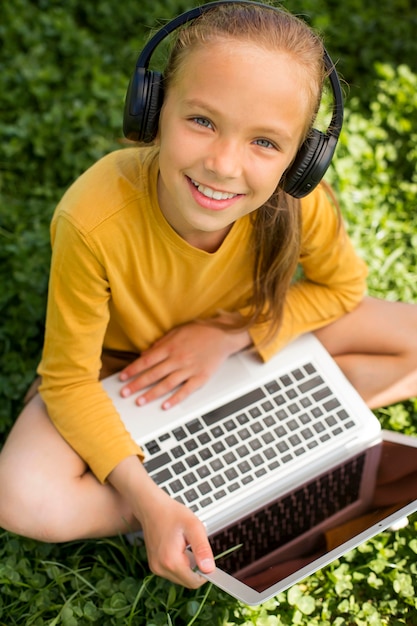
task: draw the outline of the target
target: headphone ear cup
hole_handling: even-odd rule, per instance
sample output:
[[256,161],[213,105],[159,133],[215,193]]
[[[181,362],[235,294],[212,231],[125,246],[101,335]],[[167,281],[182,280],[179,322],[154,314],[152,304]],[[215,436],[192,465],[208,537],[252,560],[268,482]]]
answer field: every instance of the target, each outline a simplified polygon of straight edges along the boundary
[[330,164],[337,144],[337,140],[334,136],[325,134],[314,128],[311,134],[306,140],[299,150],[292,164],[285,174],[282,186],[285,192],[296,198],[302,198],[315,188],[324,175]]
[[148,143],[152,142],[157,133],[160,110],[162,106],[163,98],[163,79],[162,74],[148,70],[142,67],[136,67],[135,72],[130,82],[127,93],[125,103],[123,123],[123,131],[125,136],[130,140]]

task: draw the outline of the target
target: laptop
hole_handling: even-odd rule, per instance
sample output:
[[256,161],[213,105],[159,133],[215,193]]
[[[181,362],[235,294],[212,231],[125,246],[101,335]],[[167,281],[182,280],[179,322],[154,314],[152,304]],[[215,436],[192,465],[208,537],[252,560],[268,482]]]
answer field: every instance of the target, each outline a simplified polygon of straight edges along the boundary
[[[122,398],[117,374],[103,380],[102,385],[112,399],[128,430],[145,451],[145,467],[155,482],[171,496],[189,507],[205,524],[216,561],[216,571],[204,577],[248,605],[260,604],[316,571],[374,535],[402,520],[417,509],[417,439],[381,430],[379,422],[314,335],[307,333],[292,342],[265,364],[253,351],[239,353],[229,358],[206,385],[168,412],[160,409],[163,398],[138,408],[134,396]],[[190,564],[196,565],[189,549]]]

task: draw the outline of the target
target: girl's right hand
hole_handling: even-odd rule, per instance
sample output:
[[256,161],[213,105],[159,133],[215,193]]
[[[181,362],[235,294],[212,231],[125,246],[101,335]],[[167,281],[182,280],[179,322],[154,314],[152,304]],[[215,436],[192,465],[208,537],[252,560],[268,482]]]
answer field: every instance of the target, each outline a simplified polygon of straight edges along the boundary
[[202,573],[209,573],[214,570],[215,566],[212,552],[203,523],[186,507],[173,499],[154,483],[137,457],[125,458],[110,474],[109,481],[130,505],[133,514],[142,528],[150,567],[152,572],[173,582],[189,588],[197,588],[206,582],[205,578],[192,570],[189,559],[185,551],[187,547],[191,548],[198,567]]
[[190,546],[199,568],[202,572],[209,573],[214,569],[214,563],[213,556],[204,525],[188,508],[174,500],[160,490],[163,497],[159,498],[146,508],[146,512],[141,515],[141,523],[144,535],[149,565],[152,572],[175,583],[191,588],[197,588],[207,582],[205,578],[191,569],[190,562],[185,550]]

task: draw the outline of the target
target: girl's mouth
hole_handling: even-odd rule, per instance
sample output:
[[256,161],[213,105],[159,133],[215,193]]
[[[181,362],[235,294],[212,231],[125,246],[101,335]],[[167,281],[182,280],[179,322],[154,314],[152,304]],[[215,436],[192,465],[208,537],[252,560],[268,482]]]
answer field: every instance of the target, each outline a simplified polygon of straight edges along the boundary
[[210,199],[218,200],[229,200],[234,198],[239,195],[239,194],[215,190],[211,188],[201,184],[196,181],[192,179],[189,179],[194,186],[201,194]]

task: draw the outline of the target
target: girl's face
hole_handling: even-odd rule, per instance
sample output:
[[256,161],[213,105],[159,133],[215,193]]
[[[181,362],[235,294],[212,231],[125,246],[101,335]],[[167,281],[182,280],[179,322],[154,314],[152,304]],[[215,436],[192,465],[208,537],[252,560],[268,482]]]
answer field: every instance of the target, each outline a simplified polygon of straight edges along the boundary
[[284,53],[266,50],[251,43],[221,40],[197,48],[186,58],[174,83],[169,87],[161,113],[158,141],[160,146],[160,173],[158,183],[158,196],[161,209],[166,219],[176,232],[193,246],[211,252],[218,248],[232,225],[238,218],[250,213],[265,203],[274,192],[283,174],[295,156],[304,133],[309,109],[307,91],[304,86],[305,74],[294,60]]

